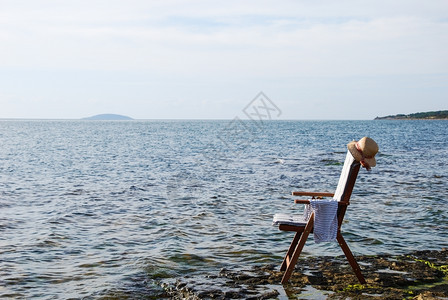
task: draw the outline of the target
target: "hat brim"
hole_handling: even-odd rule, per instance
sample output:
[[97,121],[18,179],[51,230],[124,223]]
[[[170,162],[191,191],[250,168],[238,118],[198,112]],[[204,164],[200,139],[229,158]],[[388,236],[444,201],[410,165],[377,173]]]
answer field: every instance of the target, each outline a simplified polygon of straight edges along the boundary
[[[355,159],[356,160],[359,162],[362,160],[362,156],[360,152],[357,150],[356,145],[357,141],[353,141],[348,144],[347,143],[347,147],[350,152]],[[376,165],[376,159],[374,158],[364,158],[364,161],[371,167],[375,167]]]

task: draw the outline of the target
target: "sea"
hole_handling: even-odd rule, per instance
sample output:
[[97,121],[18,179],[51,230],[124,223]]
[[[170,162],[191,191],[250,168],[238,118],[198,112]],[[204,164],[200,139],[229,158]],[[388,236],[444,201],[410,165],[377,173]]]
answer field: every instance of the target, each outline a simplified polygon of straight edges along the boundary
[[[257,122],[237,118],[232,120],[147,120],[113,121],[59,120],[0,120],[0,297],[23,299],[158,299],[164,296],[162,285],[195,274],[217,274],[222,268],[235,269],[268,264],[280,264],[292,237],[290,233],[280,231],[271,224],[274,213],[301,213],[304,207],[294,203],[291,190],[334,192],[349,143],[368,135],[378,143],[377,166],[368,171],[364,169],[360,171],[342,229],[347,242],[355,255],[401,254],[416,250],[440,250],[448,245],[448,121],[440,120],[299,121],[295,120],[268,120]],[[304,249],[303,256],[342,255],[336,243],[315,244],[311,236]]]

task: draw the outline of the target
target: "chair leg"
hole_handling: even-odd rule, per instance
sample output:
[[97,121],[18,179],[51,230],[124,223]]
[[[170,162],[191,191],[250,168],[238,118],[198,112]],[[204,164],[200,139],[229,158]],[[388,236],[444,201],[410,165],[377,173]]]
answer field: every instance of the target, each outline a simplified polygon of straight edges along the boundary
[[290,263],[286,262],[287,267],[285,272],[281,281],[282,284],[286,284],[290,278],[297,262],[303,248],[308,237],[310,233],[313,228],[314,222],[314,215],[312,215],[309,220],[305,228],[303,233],[301,235],[297,245],[294,250],[293,254],[290,258],[289,262]]
[[337,240],[345,255],[350,264],[358,279],[361,284],[365,284],[366,283],[365,279],[362,274],[360,268],[353,255],[347,244],[340,231],[338,231],[337,236]]
[[296,232],[294,237],[288,250],[284,258],[283,262],[281,266],[280,271],[285,271],[294,252],[302,234],[302,232]]

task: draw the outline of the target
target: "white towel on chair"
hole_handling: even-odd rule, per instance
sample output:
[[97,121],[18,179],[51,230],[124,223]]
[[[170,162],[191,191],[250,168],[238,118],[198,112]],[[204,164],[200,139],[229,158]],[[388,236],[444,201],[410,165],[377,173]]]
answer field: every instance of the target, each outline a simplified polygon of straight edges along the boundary
[[273,220],[273,226],[282,225],[302,226],[306,225],[307,219],[306,221],[302,215],[294,215],[288,214],[278,213],[274,215]]
[[314,199],[309,201],[314,214],[314,239],[316,243],[325,242],[332,242],[336,241],[337,230],[338,228],[337,212],[338,206],[338,202],[334,200],[324,200]]

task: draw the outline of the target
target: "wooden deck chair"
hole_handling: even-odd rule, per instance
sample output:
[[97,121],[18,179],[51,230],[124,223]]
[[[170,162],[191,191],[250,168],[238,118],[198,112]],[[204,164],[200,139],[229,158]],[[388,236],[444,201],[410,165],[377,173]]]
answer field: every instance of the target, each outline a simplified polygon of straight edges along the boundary
[[[361,284],[365,284],[366,282],[361,272],[360,268],[342,235],[340,230],[344,217],[360,167],[360,162],[356,161],[350,152],[348,151],[337,187],[335,193],[307,192],[293,192],[292,195],[297,196],[306,196],[314,198],[317,197],[333,197],[333,199],[338,201],[337,217],[338,225],[336,238],[358,279]],[[274,215],[274,223],[279,226],[279,230],[296,232],[294,237],[282,263],[280,270],[285,272],[281,282],[282,284],[286,284],[291,276],[302,250],[309,235],[313,231],[314,225],[314,211],[307,220],[305,216],[292,215],[289,218],[281,217],[276,220]],[[295,203],[305,204],[309,204],[311,200],[295,200]]]

